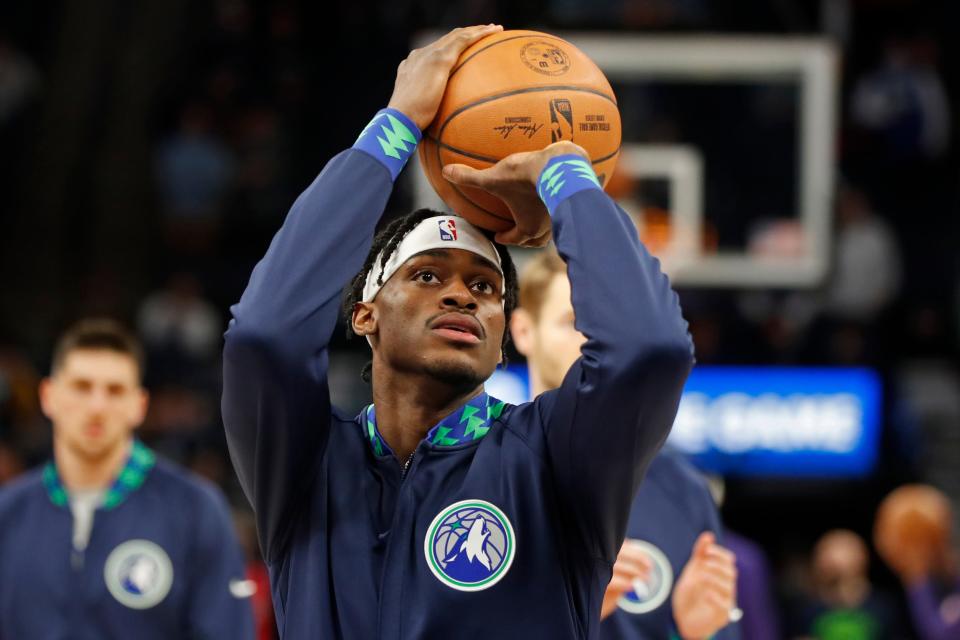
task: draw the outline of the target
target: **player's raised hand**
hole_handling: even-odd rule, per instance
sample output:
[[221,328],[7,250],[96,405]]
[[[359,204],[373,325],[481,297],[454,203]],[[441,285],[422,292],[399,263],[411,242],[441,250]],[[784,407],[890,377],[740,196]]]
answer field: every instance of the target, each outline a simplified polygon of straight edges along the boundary
[[398,67],[394,90],[388,106],[398,110],[407,116],[422,130],[426,129],[434,118],[445,90],[450,72],[462,52],[476,41],[504,29],[499,25],[490,24],[455,29],[428,45],[412,51]]
[[551,222],[545,206],[537,193],[536,184],[542,170],[550,159],[557,156],[573,154],[580,155],[589,162],[589,156],[583,148],[569,141],[561,141],[550,145],[538,151],[511,154],[489,168],[480,170],[461,164],[444,165],[443,176],[448,180],[459,185],[481,188],[500,198],[509,208],[515,220],[515,226],[508,230],[497,233],[495,238],[498,243],[525,246],[543,246],[549,241],[551,234]]
[[604,594],[600,616],[603,620],[615,611],[618,601],[624,594],[633,590],[636,581],[647,582],[652,568],[652,562],[646,553],[639,547],[626,540],[622,546],[613,568],[613,574]]
[[685,640],[703,640],[711,636],[729,623],[736,608],[736,575],[735,557],[732,552],[717,544],[713,532],[703,532],[697,539],[690,559],[681,573],[672,594],[672,606],[674,618],[681,637]]

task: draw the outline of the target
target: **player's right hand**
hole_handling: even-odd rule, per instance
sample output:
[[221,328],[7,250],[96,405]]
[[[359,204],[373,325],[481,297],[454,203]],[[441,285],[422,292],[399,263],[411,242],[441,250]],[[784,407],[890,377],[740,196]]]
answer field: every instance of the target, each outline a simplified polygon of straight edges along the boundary
[[733,611],[739,611],[736,606],[736,583],[737,573],[734,553],[717,544],[713,532],[702,532],[696,541],[691,556],[675,585],[672,597],[672,610],[679,634],[685,640],[706,640],[733,620]]
[[489,35],[503,30],[502,26],[490,24],[455,29],[432,43],[421,48],[413,50],[399,65],[393,93],[388,106],[400,111],[413,121],[423,132],[433,120],[439,107],[450,73],[462,52],[475,42]]
[[627,593],[633,590],[636,581],[646,582],[649,578],[652,567],[652,563],[648,555],[639,546],[632,544],[630,540],[626,540],[622,546],[613,568],[613,574],[604,594],[602,603],[600,616],[601,620],[612,614],[616,609],[619,599]]
[[443,177],[458,185],[480,188],[498,197],[508,206],[514,218],[515,226],[496,234],[495,239],[498,243],[532,247],[543,246],[550,240],[552,228],[550,218],[545,206],[539,196],[536,187],[539,176],[550,159],[563,155],[580,155],[589,162],[589,156],[583,148],[569,141],[559,141],[537,151],[515,153],[507,156],[491,167],[479,170],[464,164],[448,164],[443,167]]

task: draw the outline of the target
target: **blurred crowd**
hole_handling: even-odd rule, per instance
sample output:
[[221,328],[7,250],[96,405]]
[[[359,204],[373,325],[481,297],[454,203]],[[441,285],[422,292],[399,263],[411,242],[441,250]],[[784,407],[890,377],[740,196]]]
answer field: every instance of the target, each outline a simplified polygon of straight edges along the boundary
[[[347,146],[389,95],[394,70],[416,29],[495,21],[511,27],[679,32],[715,31],[832,36],[842,51],[838,184],[834,205],[833,262],[828,280],[817,291],[680,290],[700,364],[838,364],[874,366],[885,381],[884,427],[880,466],[868,480],[818,484],[784,481],[763,486],[728,478],[723,516],[731,528],[747,536],[772,568],[775,613],[784,637],[853,638],[933,638],[910,613],[909,580],[873,538],[875,510],[890,489],[912,481],[938,486],[955,505],[960,497],[960,252],[957,121],[960,98],[960,44],[951,39],[960,11],[950,3],[842,1],[761,3],[670,0],[407,2],[255,2],[248,0],[154,3],[135,10],[120,2],[101,2],[88,18],[112,26],[95,28],[74,19],[85,3],[63,0],[51,5],[0,9],[0,204],[5,232],[0,241],[0,485],[49,456],[50,432],[37,404],[37,384],[47,370],[52,339],[72,320],[88,314],[111,314],[135,327],[147,347],[151,412],[139,435],[154,448],[218,483],[229,496],[252,563],[257,555],[250,516],[227,457],[219,411],[221,333],[247,277],[296,195],[332,154]],[[337,334],[331,371],[334,400],[357,409],[370,393],[358,377],[366,346]],[[401,182],[387,213],[405,212],[412,202],[409,186]],[[960,619],[958,602],[942,615]],[[859,635],[835,635],[853,627]]]

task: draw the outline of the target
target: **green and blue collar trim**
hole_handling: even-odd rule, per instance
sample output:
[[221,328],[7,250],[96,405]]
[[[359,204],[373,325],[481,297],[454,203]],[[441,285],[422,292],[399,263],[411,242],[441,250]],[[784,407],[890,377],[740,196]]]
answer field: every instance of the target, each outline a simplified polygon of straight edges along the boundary
[[[492,397],[485,393],[482,393],[443,419],[426,434],[425,441],[436,447],[452,447],[477,441],[483,438],[488,432],[493,422],[498,419],[508,405],[504,402]],[[364,428],[366,437],[377,456],[395,455],[377,429],[375,407],[371,404],[362,411],[359,417]]]
[[[156,457],[152,450],[138,440],[134,440],[131,453],[124,466],[105,495],[101,508],[105,510],[110,510],[122,504],[130,495],[141,487],[156,462]],[[59,507],[66,507],[69,503],[69,495],[61,481],[54,462],[50,461],[44,467],[42,477],[50,502]]]

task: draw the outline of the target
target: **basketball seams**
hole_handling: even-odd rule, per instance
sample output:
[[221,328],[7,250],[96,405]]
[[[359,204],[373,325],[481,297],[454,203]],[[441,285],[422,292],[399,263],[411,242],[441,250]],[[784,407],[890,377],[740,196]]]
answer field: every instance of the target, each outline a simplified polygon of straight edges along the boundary
[[[512,215],[508,218],[488,210],[475,202],[462,191],[455,183],[449,182],[450,185],[458,195],[479,210],[495,218],[509,222],[514,222]],[[441,156],[441,147],[439,141],[427,135],[427,139],[433,142],[436,149],[437,166],[442,168],[444,165]]]
[[[502,158],[495,158],[483,156],[475,153],[463,150],[438,140],[430,136],[424,136],[431,142],[438,147],[438,160],[442,160],[439,153],[440,148],[459,155],[476,160],[493,164],[499,162]],[[615,150],[608,154],[595,159],[590,159],[591,165],[596,165],[607,161],[613,158],[619,154],[622,148],[619,145]]]
[[[552,138],[570,139],[579,126],[589,150],[602,156],[590,160],[596,171],[606,173],[620,151],[620,121],[616,98],[610,85],[596,64],[565,39],[541,31],[525,31],[499,34],[479,42],[464,52],[450,73],[448,86],[439,113],[424,135],[421,156],[423,168],[431,184],[447,205],[482,227],[496,231],[514,223],[513,215],[500,201],[481,190],[454,184],[440,177],[444,165],[459,162],[479,168],[495,164],[524,144],[521,140],[506,139],[509,133],[521,133],[537,142],[525,145],[539,148]],[[538,114],[535,125],[496,126],[499,122],[490,124],[503,140],[487,131],[487,121],[500,110],[511,111],[528,107]],[[540,116],[540,101],[550,105],[548,122]],[[530,80],[526,69],[553,77]],[[605,120],[608,124],[589,127],[582,123]],[[583,115],[576,119],[571,115],[578,110],[581,106]],[[462,75],[457,74],[469,63],[474,65]],[[508,47],[494,48],[501,43],[508,43]],[[488,58],[478,59],[485,51]]]
[[[436,162],[438,167],[444,166],[441,154],[441,149],[469,158],[494,164],[500,160],[487,158],[461,150],[446,144],[429,135],[424,135],[424,140],[432,143],[435,149]],[[512,215],[508,218],[487,209],[479,204],[460,189],[458,185],[448,181],[448,185],[466,202],[481,212],[499,220],[514,222]],[[622,151],[620,146],[616,150],[600,158],[591,161],[592,166],[606,162],[616,157]]]
[[527,93],[535,93],[549,91],[564,91],[586,93],[599,96],[609,101],[617,108],[617,104],[615,98],[600,91],[585,87],[566,85],[544,85],[540,86],[516,89],[484,97],[459,107],[447,116],[437,132],[436,138],[440,140],[449,122],[462,113],[479,105],[504,98]]

